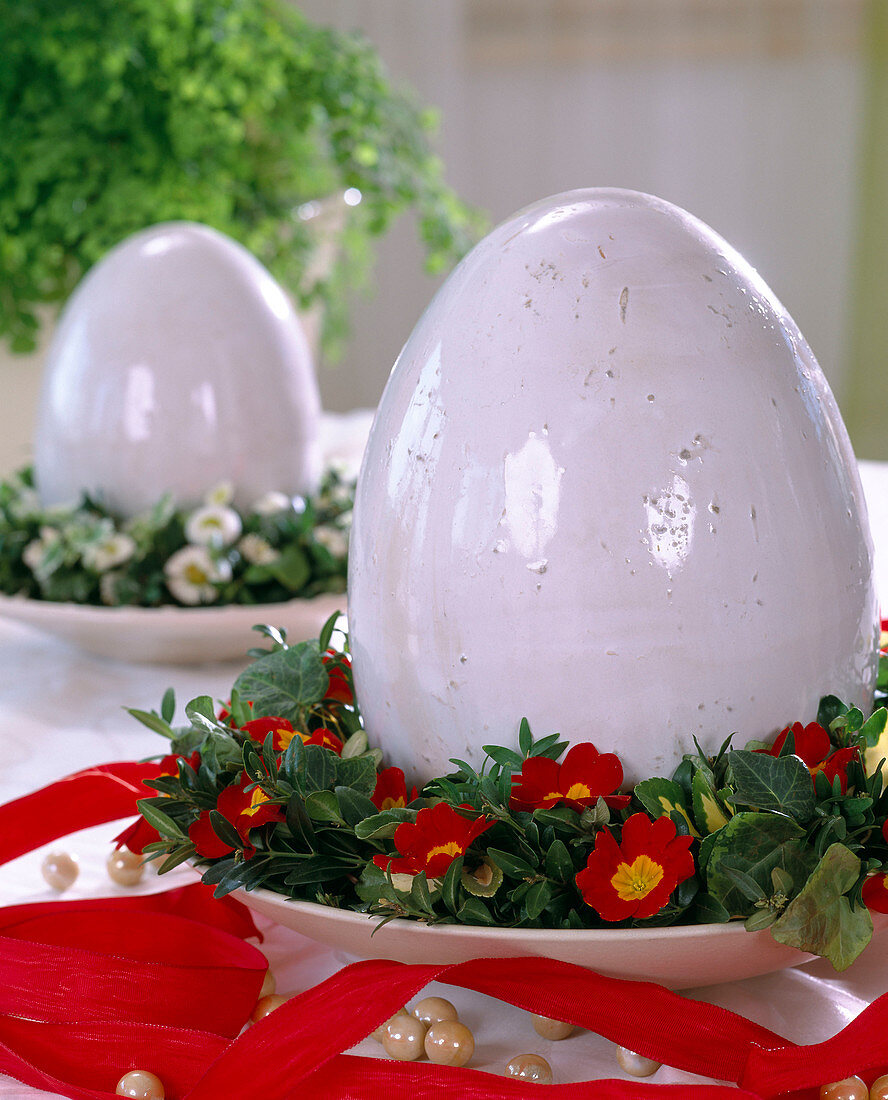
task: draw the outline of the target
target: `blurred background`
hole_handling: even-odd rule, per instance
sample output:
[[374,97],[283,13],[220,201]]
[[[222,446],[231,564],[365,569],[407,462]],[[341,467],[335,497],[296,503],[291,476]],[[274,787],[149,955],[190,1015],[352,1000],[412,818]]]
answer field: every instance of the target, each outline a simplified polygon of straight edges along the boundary
[[[888,399],[888,382],[883,381],[885,296],[888,292],[888,156],[882,147],[888,104],[886,0],[507,0],[302,0],[298,7],[313,21],[364,33],[379,52],[394,82],[412,86],[418,101],[441,112],[436,149],[444,161],[446,179],[463,200],[483,211],[492,224],[543,195],[596,184],[649,191],[688,209],[721,233],[755,266],[785,304],[812,346],[839,399],[860,457],[888,459],[877,412]],[[382,241],[371,281],[372,295],[355,300],[349,337],[338,362],[318,368],[325,407],[337,411],[376,404],[395,357],[442,277],[422,274],[422,251],[408,213]],[[0,468],[7,470],[28,457],[40,358],[3,354],[4,433],[0,445]]]

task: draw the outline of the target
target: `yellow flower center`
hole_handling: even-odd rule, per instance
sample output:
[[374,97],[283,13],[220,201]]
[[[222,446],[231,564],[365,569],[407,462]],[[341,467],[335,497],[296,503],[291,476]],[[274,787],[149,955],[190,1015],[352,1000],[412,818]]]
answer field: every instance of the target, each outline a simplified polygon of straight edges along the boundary
[[199,586],[206,584],[208,579],[205,571],[198,565],[194,563],[189,563],[184,570],[185,579],[192,585]]
[[573,783],[564,795],[567,799],[578,800],[590,797],[592,792],[590,788],[586,785],[581,783]]
[[384,811],[394,808],[403,808],[406,804],[404,798],[399,796],[400,797],[387,797],[382,800],[382,805],[381,810]]
[[257,787],[252,792],[250,806],[244,809],[243,813],[252,816],[257,812],[261,805],[269,800],[269,797],[261,788]]
[[631,866],[623,861],[610,881],[622,901],[639,901],[646,897],[662,880],[664,873],[663,866],[651,860],[649,856],[643,854],[636,857]]
[[444,844],[431,848],[426,855],[426,862],[429,862],[435,856],[441,854],[449,855],[455,858],[463,854],[464,850],[462,846],[456,841],[451,841]]
[[[278,751],[286,750],[296,733],[296,731],[281,727],[274,731],[275,735],[276,747]],[[300,735],[304,741],[304,736]]]

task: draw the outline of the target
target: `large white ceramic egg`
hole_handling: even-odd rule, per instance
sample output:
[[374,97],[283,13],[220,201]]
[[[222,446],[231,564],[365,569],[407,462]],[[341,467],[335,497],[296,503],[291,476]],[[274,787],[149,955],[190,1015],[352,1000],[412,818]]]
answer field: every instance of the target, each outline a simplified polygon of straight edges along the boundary
[[236,486],[236,503],[245,506],[271,488],[298,494],[314,489],[319,473],[318,432],[320,401],[310,353],[300,322],[282,288],[253,256],[236,242],[207,227],[185,222],[161,224],[125,240],[89,271],[64,309],[47,359],[35,434],[35,471],[40,494],[47,505],[71,501],[85,489],[122,514],[133,514],[153,505],[167,491],[183,506],[199,502],[208,489],[225,480]]
[[749,265],[707,226],[667,202],[632,191],[591,189],[562,194],[528,207],[495,229],[453,272],[412,333],[392,373],[379,408],[360,476],[352,537],[349,607],[357,691],[372,741],[415,777],[447,773],[451,756],[481,762],[484,743],[515,745],[522,715],[538,736],[552,732],[620,754],[628,781],[671,771],[696,738],[711,752],[734,730],[739,741],[771,735],[788,722],[813,720],[820,695],[830,692],[862,707],[872,697],[876,614],[871,540],[855,460],[831,392],[797,326]]

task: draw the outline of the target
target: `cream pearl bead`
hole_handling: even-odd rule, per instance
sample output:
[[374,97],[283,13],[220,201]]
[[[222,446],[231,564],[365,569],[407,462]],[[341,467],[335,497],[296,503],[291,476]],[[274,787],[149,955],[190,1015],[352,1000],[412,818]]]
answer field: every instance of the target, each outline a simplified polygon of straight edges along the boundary
[[640,1055],[619,1045],[616,1049],[616,1059],[622,1070],[631,1076],[642,1077],[652,1076],[660,1067],[661,1063]]
[[532,1083],[551,1084],[553,1080],[553,1075],[551,1067],[547,1060],[536,1054],[523,1054],[516,1056],[509,1061],[506,1068],[506,1076],[522,1079]]
[[447,999],[435,996],[430,996],[419,1001],[411,1011],[414,1016],[429,1027],[442,1021],[458,1021],[458,1013],[454,1005]]
[[289,999],[289,997],[281,994],[271,994],[260,997],[251,1015],[251,1020],[254,1024],[259,1020],[270,1014],[277,1009]]
[[116,1088],[116,1095],[131,1098],[131,1100],[164,1100],[165,1094],[164,1087],[160,1079],[154,1074],[148,1071],[140,1070],[134,1070],[125,1074],[118,1082]]
[[137,885],[142,879],[144,872],[143,857],[126,849],[120,849],[111,852],[106,861],[106,868],[110,879],[118,885],[128,887]]
[[42,877],[53,890],[60,893],[68,889],[77,879],[79,872],[79,865],[76,857],[64,852],[50,852],[44,859],[41,866]]
[[888,1075],[883,1075],[874,1082],[869,1091],[870,1100],[888,1100]]
[[371,1033],[370,1037],[381,1044],[386,1029],[390,1023],[400,1016],[409,1016],[410,1014],[404,1006],[381,1024]]
[[425,1051],[430,1061],[437,1064],[461,1067],[466,1065],[470,1060],[474,1052],[474,1037],[470,1029],[457,1020],[442,1020],[431,1027],[425,1037]]
[[406,1013],[396,1016],[388,1022],[384,1030],[381,1041],[384,1050],[390,1058],[401,1061],[413,1061],[422,1056],[426,1034],[425,1024]]
[[548,1040],[557,1041],[563,1040],[572,1035],[575,1029],[574,1025],[538,1014],[532,1014],[532,1020],[533,1026],[538,1035]]
[[266,970],[259,996],[259,999],[272,995],[276,993],[276,980],[274,974],[270,968]]
[[860,1077],[854,1076],[824,1085],[820,1088],[820,1100],[869,1100],[870,1093],[866,1084]]

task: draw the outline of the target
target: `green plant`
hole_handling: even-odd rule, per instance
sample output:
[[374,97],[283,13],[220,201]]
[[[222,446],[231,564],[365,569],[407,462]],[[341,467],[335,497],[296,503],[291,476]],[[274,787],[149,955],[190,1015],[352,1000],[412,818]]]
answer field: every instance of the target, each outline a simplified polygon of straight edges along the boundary
[[[430,270],[441,270],[466,250],[479,228],[478,220],[443,182],[441,165],[428,145],[434,117],[392,86],[372,46],[362,39],[312,24],[283,0],[0,0],[3,39],[0,81],[0,334],[16,352],[33,349],[40,323],[35,305],[64,300],[83,273],[119,241],[145,226],[176,218],[203,222],[239,240],[294,292],[303,307],[320,300],[328,306],[327,343],[344,330],[343,286],[359,281],[369,259],[369,239],[384,232],[398,213],[415,208]],[[362,200],[350,213],[333,274],[319,281],[304,278],[313,234],[299,213],[300,205],[349,187],[360,191]]]

